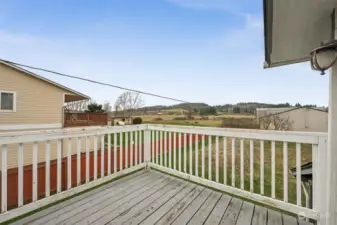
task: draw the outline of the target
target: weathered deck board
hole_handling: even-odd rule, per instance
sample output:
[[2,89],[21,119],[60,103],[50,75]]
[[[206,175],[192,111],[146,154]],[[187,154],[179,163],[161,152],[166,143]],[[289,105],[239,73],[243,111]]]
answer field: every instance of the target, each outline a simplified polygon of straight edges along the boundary
[[239,214],[236,224],[237,225],[246,225],[251,223],[254,211],[254,204],[253,204],[249,202],[244,202],[240,211]]
[[71,208],[76,207],[76,205],[80,205],[90,201],[90,200],[98,197],[121,187],[125,185],[126,182],[130,182],[131,186],[133,183],[135,184],[150,174],[143,170],[130,175],[107,184],[91,191],[75,197],[59,204],[53,206],[49,208],[38,213],[34,214],[19,221],[12,224],[15,225],[28,224],[29,222],[36,221],[33,223],[38,224],[39,222],[43,223],[49,219],[46,215],[56,212],[59,212],[53,216],[61,215],[63,213],[67,212],[68,208],[67,207],[71,205]]
[[154,218],[159,218],[163,215],[187,194],[193,189],[196,185],[189,183],[181,189],[177,190],[180,192],[176,192],[165,195],[152,204],[145,208],[143,211],[139,212],[134,216],[124,223],[126,225],[130,225],[139,224],[143,221],[148,218],[149,221],[154,220]]
[[194,189],[177,204],[160,219],[156,224],[160,225],[161,224],[163,225],[170,224],[184,211],[195,198],[199,197],[199,195],[204,189],[204,187],[200,186],[198,186]]
[[232,198],[229,196],[223,194],[222,196],[210,214],[205,223],[205,225],[208,225],[219,224]]
[[130,201],[132,204],[134,199],[138,196],[142,196],[144,192],[146,193],[153,188],[159,188],[168,181],[167,177],[160,177],[154,180],[148,181],[146,185],[142,187],[131,191],[125,188],[123,194],[124,195],[121,199],[117,194],[115,198],[111,198],[100,203],[94,206],[90,207],[67,220],[66,224],[74,224],[76,223],[81,224],[86,223],[84,224],[89,224],[93,222],[103,216],[111,210],[111,211],[120,207],[124,204]]
[[267,225],[283,225],[282,216],[282,214],[273,210],[269,209],[268,210],[268,221]]
[[206,200],[210,195],[213,192],[209,189],[204,189],[200,195],[196,198],[194,200],[177,218],[172,224],[173,225],[187,224],[190,220],[193,215],[194,217],[194,215]]
[[124,211],[122,215],[120,215],[116,218],[110,221],[109,224],[121,224],[125,222],[131,218],[138,215],[146,209],[144,208],[148,208],[151,204],[153,208],[153,203],[157,201],[162,197],[166,196],[165,199],[168,199],[167,200],[175,194],[184,187],[184,182],[180,181],[182,180],[175,179],[175,180],[167,185],[162,191],[158,191],[154,194],[142,201],[138,204],[126,211]]
[[44,225],[52,225],[64,222],[66,224],[75,222],[78,218],[79,221],[83,216],[89,215],[102,208],[120,199],[124,199],[124,197],[133,192],[137,190],[141,190],[145,187],[147,187],[148,183],[155,179],[160,180],[166,178],[157,174],[154,177],[148,176],[142,179],[135,183],[132,183],[127,189],[122,186],[117,189],[113,190],[110,192],[97,198],[94,197],[90,202],[84,202],[86,203],[79,202],[76,206],[72,207],[72,205],[62,210],[59,210],[63,213],[59,213],[55,218],[54,213],[47,217],[47,221],[44,221]]
[[299,224],[297,223],[297,219],[294,217],[292,217],[288,215],[283,215],[283,224],[286,225],[295,225]]
[[305,221],[298,221],[297,218],[282,214],[280,212],[274,211],[210,189],[155,171],[144,170],[118,180],[49,208],[16,222],[15,224],[97,224],[123,224],[127,225],[136,224],[145,224],[149,225],[156,224],[208,224],[217,225],[221,224],[230,225],[293,225],[297,224],[310,225]]
[[266,208],[256,205],[255,208],[252,220],[252,225],[266,225],[267,223],[267,208]]
[[212,192],[210,196],[208,198],[188,223],[188,224],[195,225],[202,225],[205,221],[219,200],[221,196],[221,193],[217,192]]
[[109,222],[128,210],[130,210],[132,207],[156,194],[160,191],[159,193],[161,193],[165,192],[165,188],[171,181],[172,183],[173,178],[170,178],[165,180],[159,184],[142,193],[138,194],[137,195],[136,197],[128,201],[123,204],[118,204],[116,209],[115,209],[111,211],[110,207],[108,207],[92,215],[79,223],[79,224],[90,223],[99,225],[101,224],[105,224]]
[[242,206],[243,202],[241,199],[233,198],[232,199],[227,208],[225,214],[224,214],[222,219],[220,222],[221,225],[235,225]]

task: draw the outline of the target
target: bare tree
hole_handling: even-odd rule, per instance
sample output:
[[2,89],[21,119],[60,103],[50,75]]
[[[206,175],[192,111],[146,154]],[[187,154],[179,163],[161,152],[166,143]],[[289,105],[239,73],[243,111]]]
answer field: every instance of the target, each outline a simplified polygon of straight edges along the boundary
[[112,107],[110,103],[110,102],[106,101],[103,105],[103,108],[105,112],[111,112],[112,111]]
[[260,119],[260,123],[264,129],[268,130],[272,124],[274,130],[282,130],[286,131],[291,129],[292,127],[293,121],[290,120],[289,116],[280,116],[280,114],[276,114],[268,113],[270,114],[265,113]]
[[260,124],[262,125],[263,129],[268,130],[272,122],[272,120],[271,116],[267,116],[260,119]]
[[144,105],[144,102],[141,97],[139,93],[136,93],[128,91],[126,92],[125,92],[118,97],[115,103],[115,108],[116,112],[123,113],[124,116],[129,115],[127,116],[132,116],[135,111]]
[[281,117],[278,113],[277,115],[272,115],[272,123],[274,127],[275,130],[290,130],[292,127],[292,123],[294,123],[290,120],[289,116],[285,117]]

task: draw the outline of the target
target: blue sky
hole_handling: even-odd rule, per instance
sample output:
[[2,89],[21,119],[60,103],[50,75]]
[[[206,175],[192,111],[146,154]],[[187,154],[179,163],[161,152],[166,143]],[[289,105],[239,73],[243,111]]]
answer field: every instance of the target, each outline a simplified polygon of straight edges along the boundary
[[[56,1],[34,0],[2,0],[0,11],[0,40],[1,58],[20,62],[92,79],[193,102],[204,102],[210,104],[221,104],[252,101],[279,103],[283,102],[324,105],[328,104],[328,76],[320,76],[318,72],[311,71],[309,63],[305,63],[289,66],[265,70],[263,68],[264,53],[263,42],[262,0],[77,0],[60,0]],[[123,91],[44,73],[37,73],[88,95],[99,102],[109,101],[113,103]],[[146,105],[163,104],[175,104],[175,102],[144,96]]]

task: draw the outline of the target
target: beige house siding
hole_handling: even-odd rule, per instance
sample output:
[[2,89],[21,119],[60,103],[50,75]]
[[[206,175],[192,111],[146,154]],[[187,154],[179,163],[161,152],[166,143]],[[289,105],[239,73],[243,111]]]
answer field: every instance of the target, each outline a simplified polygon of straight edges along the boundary
[[5,91],[11,91],[16,92],[16,112],[0,112],[0,125],[30,124],[62,124],[63,116],[62,109],[63,111],[64,97],[66,91],[46,82],[24,74],[20,74],[21,72],[0,63],[0,90]]
[[[31,131],[32,130],[28,127],[46,125],[59,125],[60,129],[63,125],[63,107],[65,98],[65,94],[70,95],[74,95],[74,94],[52,84],[5,65],[0,63],[0,91],[10,91],[16,93],[16,112],[0,112],[0,135],[7,132]],[[18,167],[18,145],[9,145],[7,148],[7,161],[8,169]],[[23,146],[24,158],[23,156],[24,165],[28,165],[32,164],[33,143],[24,143]],[[38,143],[38,162],[45,162],[45,150],[46,142]],[[56,159],[57,155],[57,149],[56,140],[50,142],[51,148],[51,160]],[[67,140],[63,140],[62,151],[63,156],[67,155]],[[73,140],[72,154],[76,154],[76,140]],[[90,143],[90,150],[93,151],[93,136]],[[85,141],[82,141],[82,151],[85,151]],[[42,129],[45,130],[49,128],[45,127]],[[28,128],[20,129],[25,126]],[[0,163],[1,161],[1,153],[0,155]],[[98,142],[99,146],[100,149],[100,142]],[[14,129],[10,128],[17,127]]]
[[[278,115],[282,118],[289,118],[292,123],[291,130],[292,131],[318,132],[327,132],[328,130],[328,113],[323,111],[307,108],[301,108],[293,110],[287,112],[281,113]],[[272,123],[269,127],[270,131],[275,129]],[[262,123],[260,123],[260,128],[263,129]]]

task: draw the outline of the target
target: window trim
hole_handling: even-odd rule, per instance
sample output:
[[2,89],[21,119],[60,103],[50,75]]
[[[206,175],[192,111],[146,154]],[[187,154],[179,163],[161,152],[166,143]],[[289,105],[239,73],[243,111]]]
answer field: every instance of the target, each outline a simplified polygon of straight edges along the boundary
[[[16,104],[17,100],[16,97],[16,93],[17,92],[13,91],[0,90],[0,112],[16,112]],[[8,93],[13,94],[13,110],[2,110],[1,107],[1,93]]]

